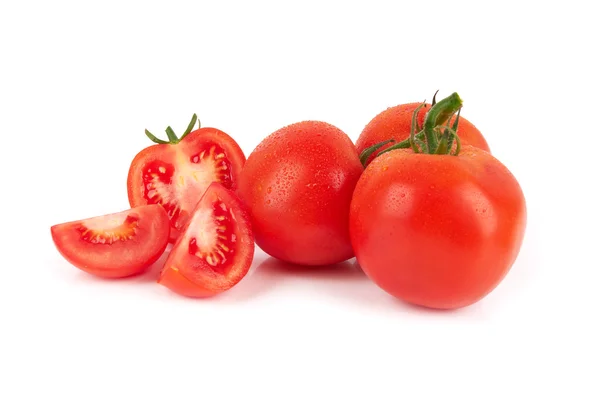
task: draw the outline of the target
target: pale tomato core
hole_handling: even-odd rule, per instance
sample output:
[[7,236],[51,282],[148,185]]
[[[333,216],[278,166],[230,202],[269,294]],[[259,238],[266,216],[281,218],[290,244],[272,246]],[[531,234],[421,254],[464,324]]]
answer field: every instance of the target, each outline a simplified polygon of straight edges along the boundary
[[212,182],[217,181],[227,188],[231,188],[233,183],[231,172],[231,165],[225,154],[224,149],[214,143],[195,154],[191,155],[187,154],[179,147],[174,147],[175,156],[173,164],[168,164],[158,160],[149,163],[143,172],[144,194],[149,204],[161,204],[166,210],[175,228],[180,229],[186,223],[189,214],[195,207],[200,197]]
[[211,269],[218,273],[225,274],[230,266],[235,252],[236,244],[236,237],[234,233],[235,227],[235,217],[231,209],[228,208],[222,200],[218,199],[212,202],[212,206],[199,210],[195,213],[190,222],[190,229],[187,229],[182,239],[183,243],[188,243],[188,253],[204,261]]
[[101,216],[87,219],[81,221],[81,225],[78,229],[81,235],[82,240],[97,244],[111,244],[117,241],[125,241],[134,238],[139,221],[138,217],[126,211],[105,216]]

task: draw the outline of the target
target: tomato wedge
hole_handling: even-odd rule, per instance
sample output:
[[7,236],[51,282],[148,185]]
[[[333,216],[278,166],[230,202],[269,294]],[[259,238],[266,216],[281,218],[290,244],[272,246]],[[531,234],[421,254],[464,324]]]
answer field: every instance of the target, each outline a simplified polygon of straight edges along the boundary
[[177,293],[189,297],[209,297],[228,290],[238,283],[247,273],[251,265],[254,253],[254,239],[247,211],[235,194],[218,183],[212,183],[198,203],[185,230],[174,245],[161,272],[158,282]]
[[157,144],[144,149],[135,156],[130,166],[127,182],[129,203],[133,207],[149,204],[160,204],[167,210],[171,224],[170,242],[174,242],[181,233],[198,201],[212,182],[218,182],[228,189],[235,190],[238,177],[246,159],[244,153],[234,139],[219,129],[206,127],[192,130],[197,120],[195,113],[188,127],[179,139],[169,126],[166,131],[170,141],[160,140],[146,130],[146,135]]
[[119,278],[133,275],[143,272],[161,256],[168,244],[170,227],[168,215],[160,205],[147,205],[124,211],[91,218],[58,224],[51,227],[51,234],[55,245],[60,254],[69,262],[77,268],[94,275],[107,278]]

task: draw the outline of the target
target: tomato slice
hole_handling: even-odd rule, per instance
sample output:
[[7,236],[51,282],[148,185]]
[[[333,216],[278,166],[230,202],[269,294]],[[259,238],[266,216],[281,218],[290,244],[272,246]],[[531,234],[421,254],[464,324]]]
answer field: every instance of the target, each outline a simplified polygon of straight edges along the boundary
[[60,254],[69,262],[77,268],[94,275],[107,278],[119,278],[133,275],[143,272],[161,256],[168,244],[170,227],[168,215],[160,205],[147,205],[124,211],[91,218],[58,224],[51,227],[51,234],[55,245]]
[[254,253],[254,240],[248,214],[241,202],[234,194],[219,183],[212,183],[198,203],[185,230],[176,242],[163,267],[158,282],[177,293],[188,297],[209,297],[228,290],[238,283],[247,273],[251,265]]
[[244,153],[234,139],[225,133],[215,128],[200,128],[194,131],[184,133],[181,139],[174,138],[169,142],[162,141],[147,133],[154,140],[160,143],[146,148],[137,154],[131,164],[127,181],[129,202],[132,207],[148,204],[160,204],[167,210],[171,224],[170,242],[174,242],[181,233],[198,201],[212,182],[218,182],[228,189],[235,190],[238,177],[246,159]]

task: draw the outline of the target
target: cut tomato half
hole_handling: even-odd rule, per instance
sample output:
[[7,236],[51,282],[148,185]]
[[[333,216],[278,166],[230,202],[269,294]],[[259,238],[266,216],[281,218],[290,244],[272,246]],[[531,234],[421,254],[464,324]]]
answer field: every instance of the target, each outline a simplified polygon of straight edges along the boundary
[[170,227],[167,213],[160,205],[147,205],[120,212],[91,218],[58,224],[51,227],[51,234],[55,245],[60,254],[69,262],[77,268],[94,275],[109,278],[118,278],[138,274],[144,271],[160,257],[168,244]]
[[198,203],[184,231],[174,245],[161,272],[158,282],[177,293],[188,297],[209,297],[228,290],[238,283],[247,273],[251,265],[254,253],[254,240],[248,215],[241,202],[234,193],[218,183],[212,183]]
[[201,128],[191,131],[197,119],[195,114],[187,129],[181,137],[177,138],[170,127],[166,129],[170,141],[160,140],[146,130],[147,136],[157,144],[146,148],[137,154],[130,165],[127,182],[129,203],[133,207],[148,204],[160,204],[167,210],[171,224],[170,242],[174,242],[181,233],[198,201],[212,182],[218,182],[228,189],[235,190],[238,177],[246,159],[244,153],[234,139],[225,133],[215,128]]

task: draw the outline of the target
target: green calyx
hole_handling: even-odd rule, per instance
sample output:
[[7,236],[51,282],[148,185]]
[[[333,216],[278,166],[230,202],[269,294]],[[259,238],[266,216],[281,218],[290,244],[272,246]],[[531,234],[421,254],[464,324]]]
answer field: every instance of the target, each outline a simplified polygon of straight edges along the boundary
[[180,142],[186,136],[191,132],[197,121],[198,123],[198,128],[202,127],[201,126],[196,114],[194,113],[190,122],[184,133],[178,138],[173,130],[169,125],[166,129],[167,136],[169,140],[167,141],[159,139],[146,129],[145,132],[146,136],[155,143],[160,144],[176,144]]
[[[436,102],[437,91],[433,98],[432,106],[426,115],[423,127],[419,126],[417,117],[419,112],[427,104],[424,102],[415,109],[412,116],[411,126],[411,130],[409,138],[393,145],[380,152],[377,156],[393,150],[411,148],[416,153],[447,155],[458,155],[460,151],[460,140],[457,133],[460,115],[460,111],[462,107],[462,100],[456,92],[445,98]],[[387,143],[393,142],[393,140],[387,140],[365,149],[360,156],[361,162],[365,165],[368,158],[376,151]],[[450,123],[454,114],[457,114],[452,126]],[[456,140],[456,146],[453,145]]]
[[364,150],[360,155],[360,161],[364,168],[365,167],[366,167],[369,157],[375,152],[385,145],[389,143],[395,143],[394,139],[390,139],[376,144]]

